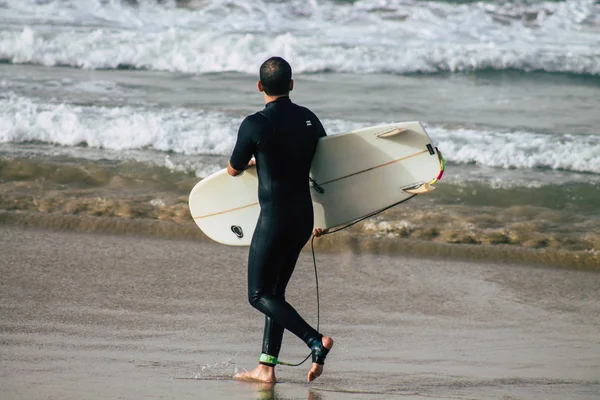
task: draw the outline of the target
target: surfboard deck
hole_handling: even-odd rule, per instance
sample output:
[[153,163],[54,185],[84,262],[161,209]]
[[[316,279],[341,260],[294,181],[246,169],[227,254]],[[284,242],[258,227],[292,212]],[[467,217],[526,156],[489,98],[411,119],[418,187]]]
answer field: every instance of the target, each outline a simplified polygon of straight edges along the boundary
[[[436,182],[441,178],[444,168],[443,158],[419,122],[402,122],[365,128],[320,139],[311,168],[310,182],[315,221],[315,228],[328,229],[351,222],[414,196],[432,191]],[[202,180],[192,189],[189,199],[190,212],[195,222],[204,233],[215,241],[228,245],[249,246],[260,211],[258,200],[258,182],[256,168],[252,167],[237,177],[230,176],[225,169]]]

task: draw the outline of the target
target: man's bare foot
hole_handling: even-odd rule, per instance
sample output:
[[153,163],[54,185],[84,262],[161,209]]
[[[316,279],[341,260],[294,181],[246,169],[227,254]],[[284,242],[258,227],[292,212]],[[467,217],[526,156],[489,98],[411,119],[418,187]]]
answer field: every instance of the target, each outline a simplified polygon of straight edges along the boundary
[[239,380],[270,383],[276,383],[275,372],[274,367],[267,366],[260,363],[254,370],[249,371],[241,372],[235,375],[234,378]]
[[[307,376],[307,380],[310,382],[314,380],[322,374],[323,370],[323,365],[315,363],[312,363],[312,366]],[[323,346],[324,347],[329,350],[333,347],[334,342],[333,339],[327,336],[323,336],[322,340]]]

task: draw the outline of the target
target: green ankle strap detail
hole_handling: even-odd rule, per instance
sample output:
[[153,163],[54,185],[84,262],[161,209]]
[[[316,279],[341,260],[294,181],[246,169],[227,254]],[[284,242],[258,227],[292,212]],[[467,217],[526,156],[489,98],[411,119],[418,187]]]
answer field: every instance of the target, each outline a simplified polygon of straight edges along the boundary
[[278,364],[278,360],[277,357],[271,356],[267,354],[263,353],[260,355],[259,362],[261,362],[276,365]]

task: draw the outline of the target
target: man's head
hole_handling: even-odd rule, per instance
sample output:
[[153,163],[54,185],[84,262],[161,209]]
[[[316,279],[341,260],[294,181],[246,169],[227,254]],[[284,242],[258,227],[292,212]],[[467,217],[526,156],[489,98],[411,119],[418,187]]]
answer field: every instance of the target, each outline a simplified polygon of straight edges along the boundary
[[291,67],[287,61],[280,57],[271,57],[262,64],[259,72],[260,80],[258,84],[259,91],[264,91],[267,96],[277,96],[288,95],[293,88],[292,71]]

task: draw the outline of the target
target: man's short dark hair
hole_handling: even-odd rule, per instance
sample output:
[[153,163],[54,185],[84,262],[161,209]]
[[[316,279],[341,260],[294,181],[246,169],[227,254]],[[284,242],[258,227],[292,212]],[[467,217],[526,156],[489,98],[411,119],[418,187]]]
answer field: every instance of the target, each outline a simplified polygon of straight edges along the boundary
[[261,65],[259,74],[261,83],[266,94],[271,96],[284,95],[289,94],[289,88],[292,77],[292,71],[291,67],[287,61],[280,57],[271,57]]

